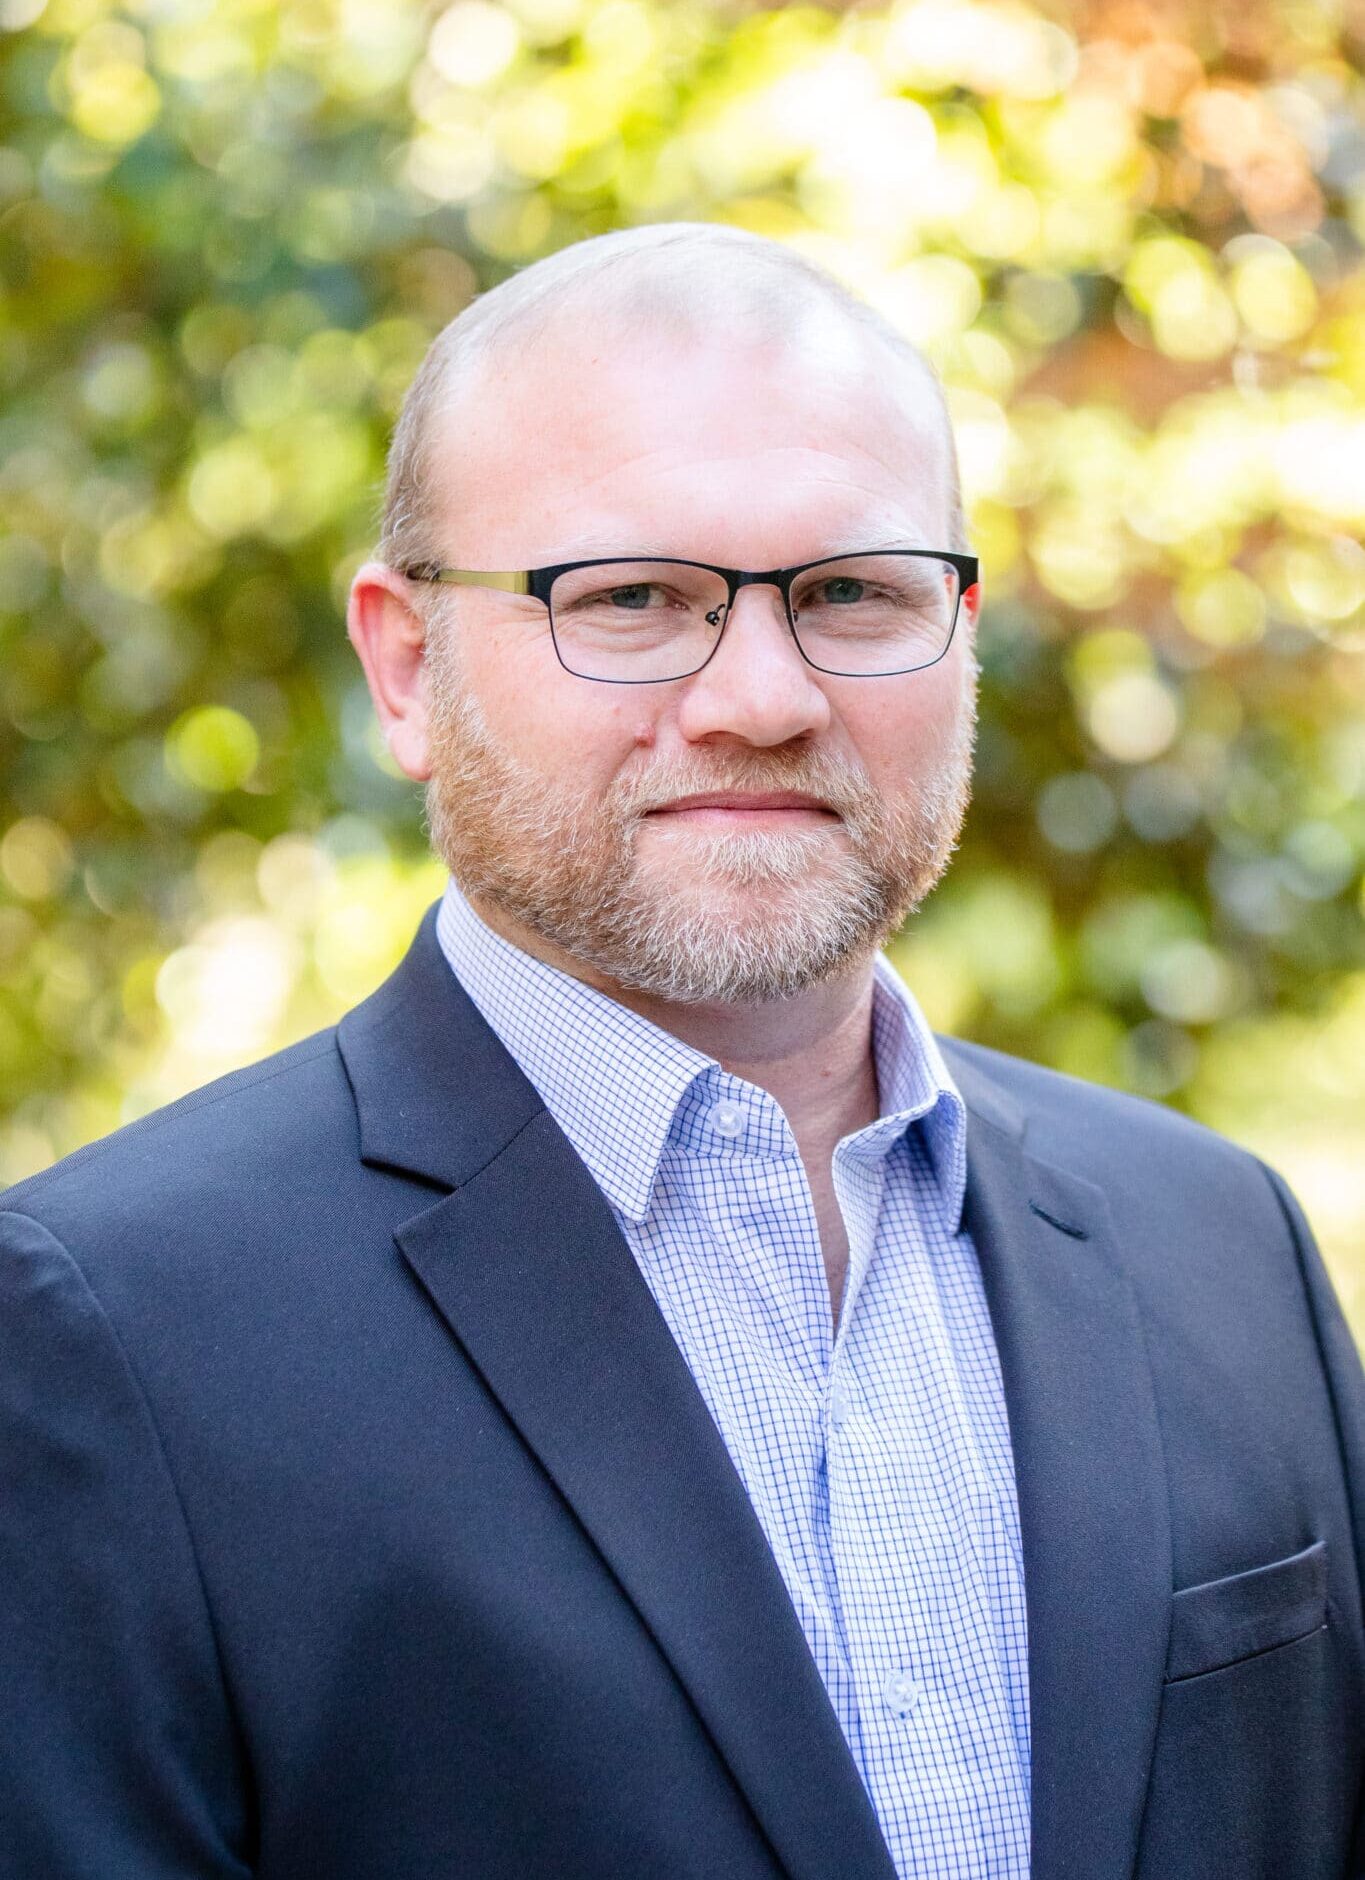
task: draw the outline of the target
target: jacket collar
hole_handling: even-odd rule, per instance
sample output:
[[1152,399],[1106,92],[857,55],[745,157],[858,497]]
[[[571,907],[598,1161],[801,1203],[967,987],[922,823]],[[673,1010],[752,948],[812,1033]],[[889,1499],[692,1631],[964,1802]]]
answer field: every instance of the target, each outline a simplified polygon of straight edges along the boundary
[[355,1096],[360,1133],[360,1158],[367,1164],[398,1169],[449,1189],[458,1188],[501,1152],[544,1107],[541,1098],[452,976],[435,937],[438,902],[427,910],[405,957],[386,981],[338,1022],[338,1044]]

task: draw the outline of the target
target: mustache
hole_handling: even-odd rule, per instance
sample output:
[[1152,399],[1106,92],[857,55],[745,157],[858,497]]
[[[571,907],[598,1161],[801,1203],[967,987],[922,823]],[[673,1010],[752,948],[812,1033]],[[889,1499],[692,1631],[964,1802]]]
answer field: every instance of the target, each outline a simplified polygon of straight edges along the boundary
[[638,818],[681,797],[717,792],[795,792],[815,798],[846,820],[865,818],[875,797],[867,774],[858,766],[832,753],[796,747],[762,752],[718,754],[703,767],[689,760],[663,759],[640,774],[620,781],[611,793],[613,809],[618,816]]

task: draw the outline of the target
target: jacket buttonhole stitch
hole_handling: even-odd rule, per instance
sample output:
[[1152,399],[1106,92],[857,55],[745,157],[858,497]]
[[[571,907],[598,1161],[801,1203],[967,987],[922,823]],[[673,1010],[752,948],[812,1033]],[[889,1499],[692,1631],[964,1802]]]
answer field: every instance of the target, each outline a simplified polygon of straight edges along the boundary
[[1049,1212],[1031,1198],[1029,1205],[1031,1211],[1069,1237],[1080,1240],[1088,1239],[1089,1235],[1087,1229],[1064,1221]]

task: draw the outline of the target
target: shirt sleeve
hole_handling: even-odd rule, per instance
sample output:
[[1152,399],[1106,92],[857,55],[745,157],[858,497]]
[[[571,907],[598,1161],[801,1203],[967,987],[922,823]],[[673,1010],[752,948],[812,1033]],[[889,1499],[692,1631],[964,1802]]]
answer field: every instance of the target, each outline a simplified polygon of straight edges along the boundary
[[24,1214],[0,1211],[0,1679],[6,1721],[0,1733],[0,1880],[106,1880],[115,1873],[143,1880],[236,1880],[249,1873],[250,1814],[242,1744],[231,1712],[192,1542],[146,1397],[107,1317],[66,1248],[47,1228]]

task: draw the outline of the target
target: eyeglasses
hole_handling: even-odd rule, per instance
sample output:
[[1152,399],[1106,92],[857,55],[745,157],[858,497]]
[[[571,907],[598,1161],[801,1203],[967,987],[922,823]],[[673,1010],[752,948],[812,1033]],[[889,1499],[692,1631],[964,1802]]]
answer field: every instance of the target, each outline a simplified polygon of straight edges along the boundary
[[815,669],[837,677],[892,676],[932,666],[946,654],[954,632],[962,592],[978,583],[978,560],[965,554],[914,549],[839,556],[786,569],[745,571],[680,559],[610,558],[571,562],[520,572],[467,571],[425,562],[401,570],[412,580],[488,588],[533,598],[546,605],[556,655],[566,671],[586,679],[610,683],[657,683],[691,676],[707,664],[718,647],[741,586],[776,585],[781,595],[788,624],[802,658]]

